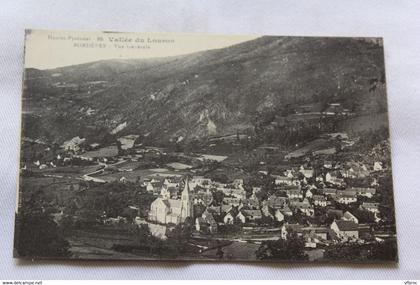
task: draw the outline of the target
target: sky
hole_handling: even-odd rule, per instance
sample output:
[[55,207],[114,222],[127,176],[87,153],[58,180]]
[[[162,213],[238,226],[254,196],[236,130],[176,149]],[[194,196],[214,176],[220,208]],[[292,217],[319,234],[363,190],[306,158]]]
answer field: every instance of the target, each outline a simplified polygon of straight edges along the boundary
[[95,61],[109,59],[134,59],[164,57],[186,54],[206,50],[222,48],[258,38],[258,36],[231,35],[227,36],[195,34],[176,34],[136,33],[69,31],[27,30],[25,38],[25,68],[49,69]]

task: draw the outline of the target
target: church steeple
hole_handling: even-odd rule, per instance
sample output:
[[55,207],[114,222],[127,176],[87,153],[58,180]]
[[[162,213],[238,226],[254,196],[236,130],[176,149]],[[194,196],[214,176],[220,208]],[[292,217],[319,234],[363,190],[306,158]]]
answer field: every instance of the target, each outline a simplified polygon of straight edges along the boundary
[[181,218],[183,222],[187,217],[192,217],[193,215],[192,201],[190,193],[189,181],[188,176],[187,177],[185,180],[185,185],[181,195],[181,201],[182,205],[181,212]]
[[189,185],[189,181],[188,176],[185,180],[185,183],[184,188],[181,195],[181,199],[184,201],[185,200],[189,200],[189,191],[190,193]]

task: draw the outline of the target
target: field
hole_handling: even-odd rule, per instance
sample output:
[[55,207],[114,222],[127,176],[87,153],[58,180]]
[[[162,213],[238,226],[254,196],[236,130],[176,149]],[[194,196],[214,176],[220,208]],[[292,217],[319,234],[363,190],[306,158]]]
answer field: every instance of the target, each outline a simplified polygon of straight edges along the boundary
[[118,155],[118,150],[117,146],[107,146],[109,147],[104,147],[97,150],[91,151],[89,151],[83,154],[83,157],[92,158],[110,157],[114,157]]
[[166,165],[176,170],[184,170],[192,168],[192,166],[190,165],[185,164],[177,162],[171,162],[173,163],[169,163]]
[[317,139],[310,142],[304,146],[296,150],[289,153],[288,156],[292,158],[301,157],[312,151],[319,149],[323,147],[327,147],[327,140],[323,139]]
[[163,169],[163,171],[159,171],[159,169],[139,169],[139,170],[119,172],[111,172],[103,173],[98,175],[94,175],[91,177],[95,177],[103,180],[107,182],[110,182],[118,180],[124,177],[127,181],[134,182],[140,177],[140,181],[143,181],[145,177],[153,176],[157,176],[158,175],[163,177],[168,176],[178,176],[183,175],[187,172],[179,171],[172,171],[167,169]]
[[49,175],[59,177],[61,176],[64,177],[78,178],[86,174],[91,173],[98,170],[102,168],[102,166],[98,165],[93,165],[89,166],[59,166],[55,168],[48,168],[40,170],[36,169],[35,172],[38,173],[45,175]]
[[344,121],[339,124],[338,128],[344,130],[348,132],[360,132],[370,130],[375,130],[379,129],[383,127],[388,127],[388,117],[387,113],[378,113],[380,114],[361,115]]

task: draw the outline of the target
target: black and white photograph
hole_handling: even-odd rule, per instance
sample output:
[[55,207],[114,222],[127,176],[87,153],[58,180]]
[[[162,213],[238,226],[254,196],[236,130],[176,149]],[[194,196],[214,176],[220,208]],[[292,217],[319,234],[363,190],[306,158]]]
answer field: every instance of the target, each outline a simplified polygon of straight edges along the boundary
[[398,263],[398,257],[385,68],[383,39],[376,37],[335,37],[247,36],[161,33],[84,32],[28,29],[25,36],[18,195],[16,203],[14,257],[24,259],[152,260],[170,260],[242,262]]

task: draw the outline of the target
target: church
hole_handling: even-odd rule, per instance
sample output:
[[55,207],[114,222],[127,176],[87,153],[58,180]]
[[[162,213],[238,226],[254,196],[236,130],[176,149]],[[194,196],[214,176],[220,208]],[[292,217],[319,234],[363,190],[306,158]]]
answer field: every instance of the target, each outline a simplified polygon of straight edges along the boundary
[[190,193],[188,178],[185,181],[185,185],[181,195],[181,199],[171,199],[170,194],[166,188],[162,188],[160,196],[155,200],[151,204],[149,215],[149,221],[164,224],[170,224],[168,223],[178,224],[184,222],[187,217],[193,217],[193,208],[192,197]]

